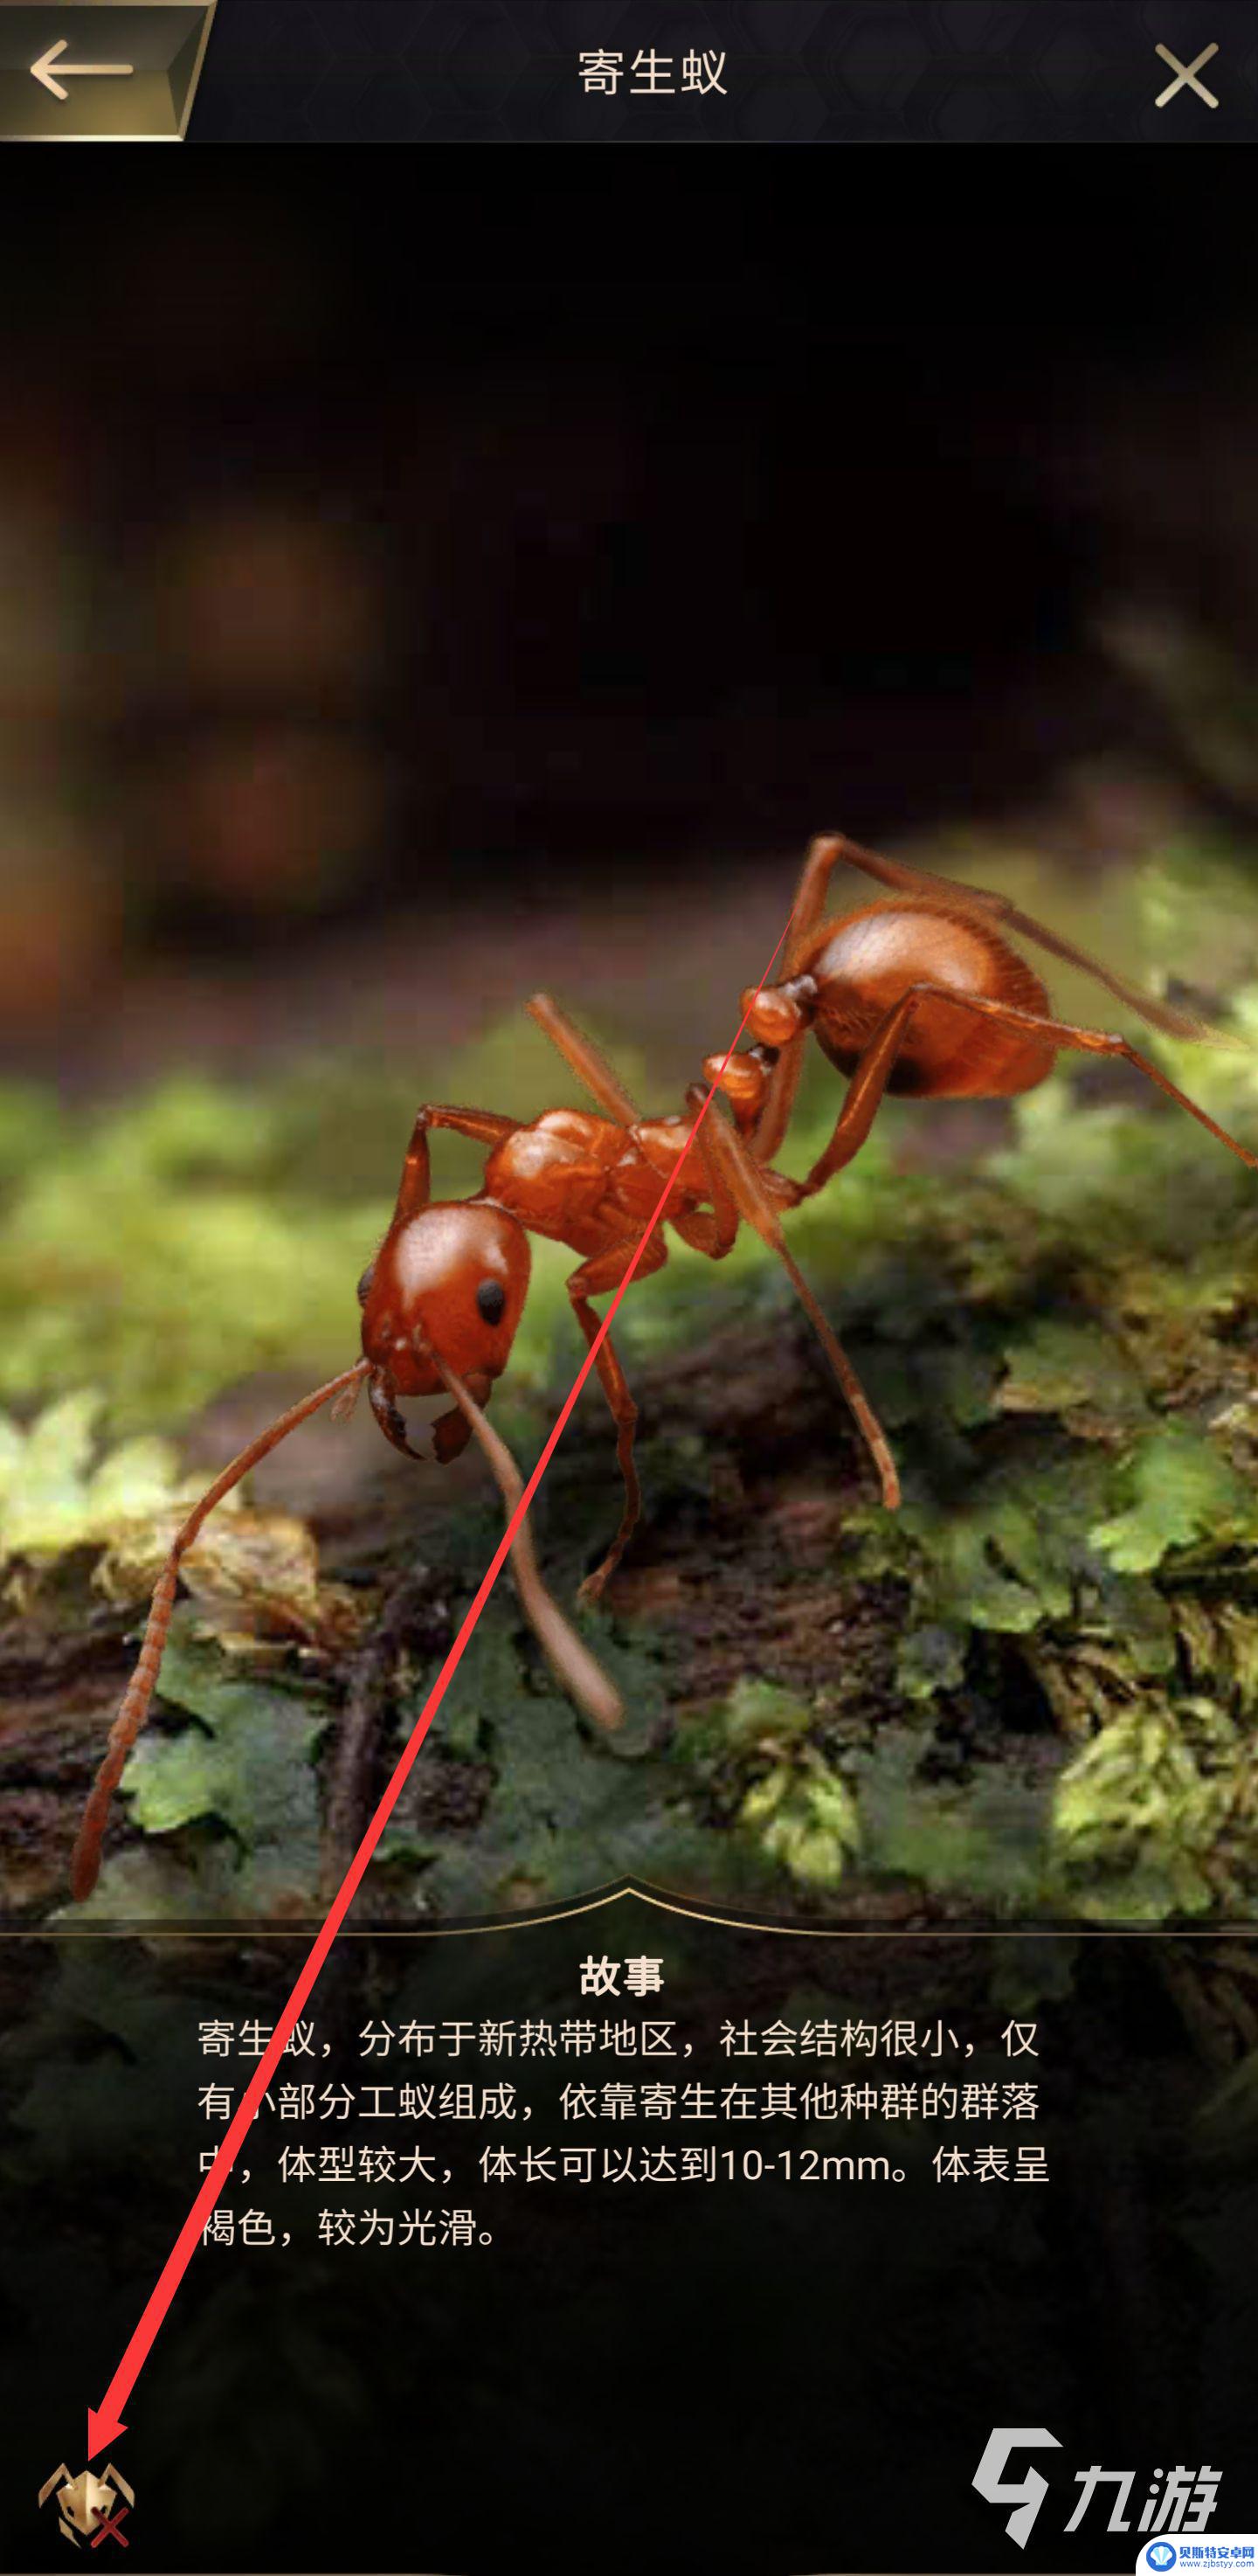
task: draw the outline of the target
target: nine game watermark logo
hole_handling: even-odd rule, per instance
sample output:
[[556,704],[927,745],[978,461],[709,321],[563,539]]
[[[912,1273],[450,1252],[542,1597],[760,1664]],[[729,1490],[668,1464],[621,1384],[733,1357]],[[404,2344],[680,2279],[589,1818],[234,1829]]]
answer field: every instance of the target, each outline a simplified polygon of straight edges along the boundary
[[41,2509],[56,2490],[60,2532],[77,2548],[84,2539],[95,2549],[108,2537],[124,2548],[130,2545],[120,2526],[135,2503],[134,2490],[111,2462],[100,2477],[87,2469],[72,2479],[63,2462],[40,2489],[38,2499]]
[[[1213,2535],[1210,2540],[1193,2539],[1176,2545],[1162,2535],[1204,2534],[1214,2514],[1221,2472],[1207,2465],[1195,2470],[1180,2462],[1170,2469],[1155,2468],[1138,2517],[1133,2497],[1137,2471],[1093,2464],[1074,2473],[1073,2485],[1079,2490],[1073,2511],[1062,2527],[1068,2535],[1080,2530],[1095,2499],[1094,2527],[1108,2502],[1108,2532],[1148,2536],[1140,2555],[1141,2571],[1175,2570],[1182,2563],[1186,2576],[1208,2576],[1208,2570],[1252,2568],[1258,2576],[1258,2551],[1252,2535]],[[1046,2426],[995,2427],[988,2440],[971,2484],[989,2504],[1015,2507],[1007,2516],[1004,2530],[1019,2549],[1024,2549],[1049,2490],[1049,2479],[1033,2466],[1016,2479],[1005,2474],[1016,2450],[1060,2452],[1062,2446]]]

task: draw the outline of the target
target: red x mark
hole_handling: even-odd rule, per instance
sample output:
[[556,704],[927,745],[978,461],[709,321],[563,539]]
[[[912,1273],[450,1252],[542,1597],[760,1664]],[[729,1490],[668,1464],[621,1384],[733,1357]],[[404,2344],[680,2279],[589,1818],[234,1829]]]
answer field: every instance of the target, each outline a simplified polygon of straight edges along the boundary
[[130,2508],[124,2505],[110,2518],[106,2519],[107,2509],[104,2505],[94,2508],[96,2516],[101,2522],[101,2529],[92,2537],[91,2546],[95,2549],[107,2535],[112,2535],[125,2550],[130,2545],[119,2527]]

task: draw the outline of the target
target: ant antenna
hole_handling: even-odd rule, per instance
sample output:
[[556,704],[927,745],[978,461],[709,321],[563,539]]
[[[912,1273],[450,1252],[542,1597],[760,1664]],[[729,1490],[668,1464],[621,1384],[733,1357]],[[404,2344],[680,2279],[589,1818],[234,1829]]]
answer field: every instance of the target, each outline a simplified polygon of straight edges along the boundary
[[[521,1603],[557,1678],[600,1727],[610,1731],[619,1726],[625,1713],[622,1700],[544,1586],[538,1568],[529,1519],[526,1514],[511,1545],[512,1564]],[[477,1439],[500,1487],[508,1525],[524,1494],[523,1480],[508,1448],[456,1372],[429,1346],[434,1364]]]
[[102,1842],[113,1794],[130,1752],[147,1719],[170,1626],[181,1560],[193,1545],[208,1515],[241,1478],[311,1414],[336,1397],[350,1405],[371,1364],[362,1359],[282,1414],[232,1461],[203,1495],[177,1533],[154,1592],[139,1658],[111,1729],[105,1753],[93,1784],[73,1851],[70,1876],[73,1898],[80,1903],[93,1891],[99,1872]]

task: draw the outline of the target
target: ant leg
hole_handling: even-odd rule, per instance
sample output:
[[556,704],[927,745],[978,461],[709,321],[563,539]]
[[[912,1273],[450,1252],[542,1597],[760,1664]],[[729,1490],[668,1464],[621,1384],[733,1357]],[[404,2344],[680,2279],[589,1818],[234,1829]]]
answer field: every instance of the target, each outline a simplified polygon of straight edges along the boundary
[[[709,1143],[740,1213],[781,1261],[819,1337],[849,1407],[856,1420],[879,1474],[885,1506],[894,1509],[900,1501],[899,1478],[886,1437],[856,1374],[789,1249],[783,1233],[774,1193],[781,1191],[781,1204],[797,1204],[803,1189],[761,1169],[748,1150],[745,1141],[728,1120],[716,1114],[707,1124]],[[686,1104],[693,1109],[705,1098],[699,1086],[691,1086]]]
[[518,1130],[519,1121],[494,1113],[456,1106],[425,1104],[417,1112],[404,1163],[393,1224],[419,1213],[430,1203],[431,1182],[428,1134],[433,1128],[452,1131],[494,1148]]
[[754,1127],[747,1139],[749,1153],[758,1164],[768,1165],[784,1143],[791,1122],[804,1062],[807,1028],[802,1028],[786,1041],[770,1074],[761,1111]]
[[[1032,1013],[1006,1002],[922,983],[904,998],[908,1005],[926,998],[945,1000],[951,1005],[1051,1041],[1056,1048],[1125,1059],[1250,1167],[1258,1170],[1258,1154],[1234,1137],[1166,1076],[1153,1060],[1122,1036],[1066,1023],[1050,1016]],[[804,1187],[810,1195],[814,1181],[812,1174]],[[859,1066],[853,1088],[862,1070]]]
[[914,1012],[931,987],[919,986],[911,989],[889,1010],[856,1063],[830,1142],[799,1187],[801,1200],[814,1196],[865,1144]]
[[630,1128],[641,1123],[639,1111],[607,1061],[590,1039],[574,1024],[547,993],[538,993],[525,1005],[528,1014],[554,1044],[570,1068],[613,1123]]
[[707,1193],[713,1203],[711,1211],[696,1210],[678,1215],[670,1219],[680,1237],[692,1248],[715,1260],[723,1259],[734,1245],[740,1220],[738,1206],[725,1178],[718,1154],[713,1151],[708,1141],[708,1122],[706,1118],[694,1138],[693,1150],[703,1166]]
[[920,983],[903,996],[887,1015],[856,1065],[831,1141],[800,1187],[800,1198],[813,1196],[852,1158],[866,1140],[912,1014],[923,999],[945,1000],[952,1006],[1044,1038],[1059,1048],[1126,1059],[1251,1168],[1258,1168],[1258,1155],[1242,1144],[1174,1084],[1149,1057],[1120,1035],[1086,1029],[994,999],[967,994],[954,988]]
[[932,893],[954,914],[981,918],[1016,936],[1032,941],[1054,957],[1089,975],[1113,996],[1164,1034],[1225,1046],[1243,1046],[1243,1042],[1227,1032],[1218,1031],[1188,1013],[1146,991],[1015,906],[1007,896],[870,852],[837,834],[814,842],[805,875],[815,862],[827,878],[840,860],[888,887],[912,894]]
[[[747,1143],[750,1154],[757,1163],[770,1164],[788,1133],[804,1062],[807,1028],[801,1028],[782,1046],[769,1080],[762,1109]],[[844,846],[834,835],[814,837],[808,848],[782,945],[782,977],[791,975],[803,944],[822,919],[830,877]]]
[[208,1514],[241,1477],[271,1452],[291,1431],[327,1402],[361,1383],[371,1365],[363,1359],[294,1405],[251,1442],[214,1481],[178,1531],[154,1593],[139,1658],[111,1729],[106,1750],[84,1812],[71,1863],[71,1888],[76,1902],[87,1898],[97,1881],[102,1841],[112,1796],[129,1753],[147,1717],[170,1624],[181,1560],[195,1541]]
[[[602,1562],[580,1585],[577,1598],[585,1603],[599,1599],[617,1566],[641,1515],[641,1489],[633,1451],[638,1411],[609,1334],[596,1354],[595,1364],[616,1429],[618,1460],[626,1493],[620,1527]],[[574,1313],[589,1346],[593,1346],[601,1324],[588,1299],[618,1287],[637,1245],[620,1241],[582,1264],[566,1281]],[[658,1230],[647,1245],[634,1275],[636,1280],[663,1267],[668,1255],[662,1232]]]
[[785,944],[787,973],[793,972],[804,942],[822,921],[831,878],[835,865],[847,855],[851,846],[838,834],[815,835],[810,841],[791,913]]

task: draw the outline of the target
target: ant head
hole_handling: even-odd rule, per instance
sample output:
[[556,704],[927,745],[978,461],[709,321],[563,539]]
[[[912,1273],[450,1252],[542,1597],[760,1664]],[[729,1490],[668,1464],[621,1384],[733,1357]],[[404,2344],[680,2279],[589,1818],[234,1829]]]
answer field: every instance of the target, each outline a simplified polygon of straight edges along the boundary
[[753,1039],[772,1049],[779,1050],[792,1038],[811,1025],[816,1001],[816,986],[811,976],[801,975],[779,985],[745,989],[740,999],[747,1031]]
[[453,1369],[485,1392],[505,1368],[526,1297],[531,1263],[527,1236],[515,1217],[484,1201],[434,1203],[392,1227],[364,1284],[362,1330],[364,1356],[390,1381],[394,1393],[406,1397],[442,1393],[446,1385],[432,1357],[434,1350]]

